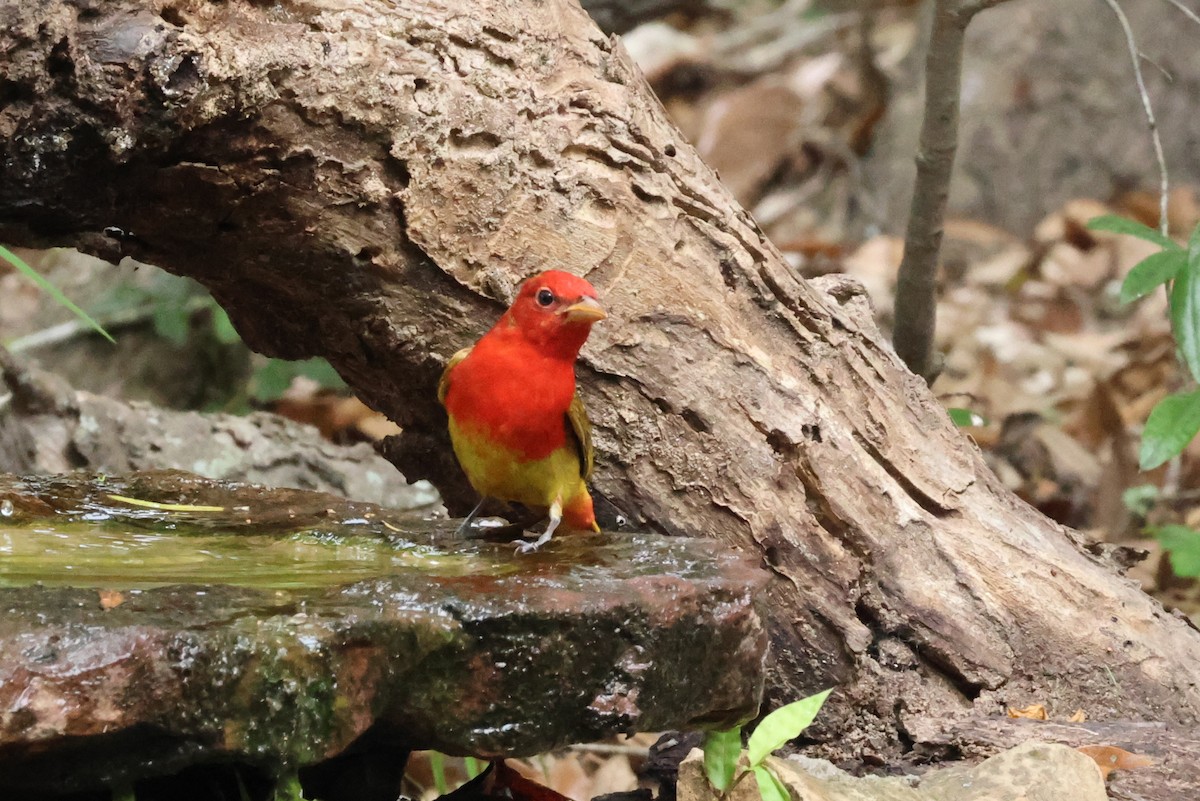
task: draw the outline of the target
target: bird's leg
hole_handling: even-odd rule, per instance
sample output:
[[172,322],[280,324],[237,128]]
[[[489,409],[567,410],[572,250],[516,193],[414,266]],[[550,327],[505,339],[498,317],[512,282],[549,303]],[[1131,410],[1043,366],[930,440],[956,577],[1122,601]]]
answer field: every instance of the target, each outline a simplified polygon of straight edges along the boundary
[[462,522],[456,531],[456,536],[463,536],[472,521],[480,511],[487,499],[484,495],[468,515]]
[[514,543],[517,547],[517,553],[525,554],[536,551],[550,540],[555,530],[562,519],[562,501],[556,500],[549,509],[549,522],[546,529],[538,539],[533,542],[519,540]]

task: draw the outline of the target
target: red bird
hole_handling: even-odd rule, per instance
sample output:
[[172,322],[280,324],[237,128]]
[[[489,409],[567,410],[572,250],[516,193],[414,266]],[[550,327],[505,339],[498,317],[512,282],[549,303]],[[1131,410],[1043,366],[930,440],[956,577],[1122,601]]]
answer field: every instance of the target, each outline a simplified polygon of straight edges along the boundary
[[[549,511],[549,525],[534,543],[520,542],[519,552],[532,552],[548,542],[560,524],[569,529],[599,531],[586,481],[594,468],[590,424],[575,386],[574,363],[594,323],[607,317],[590,282],[562,271],[550,270],[524,281],[513,304],[475,346],[459,351],[450,359],[439,382],[438,396],[448,412],[450,436],[456,456],[471,484],[481,495]],[[467,525],[482,505],[482,500],[462,525]]]

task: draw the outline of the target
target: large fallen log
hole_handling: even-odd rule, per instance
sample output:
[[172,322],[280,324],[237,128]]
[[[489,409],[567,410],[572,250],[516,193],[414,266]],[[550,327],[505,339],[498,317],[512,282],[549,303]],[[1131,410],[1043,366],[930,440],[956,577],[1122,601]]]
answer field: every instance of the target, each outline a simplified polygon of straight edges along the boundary
[[832,684],[840,688],[817,733],[840,733],[845,752],[894,754],[919,720],[1036,701],[1092,714],[1193,724],[1200,712],[1200,638],[1063,529],[1007,493],[919,380],[904,370],[846,289],[824,294],[789,267],[674,128],[617,42],[603,35],[572,0],[400,2],[329,0],[264,5],[246,0],[116,0],[105,2],[0,3],[0,239],[26,245],[71,245],[112,259],[126,253],[206,283],[252,346],[277,357],[326,356],[363,397],[407,429],[388,453],[410,478],[429,477],[454,505],[470,501],[450,453],[433,387],[447,357],[491,324],[521,277],[552,266],[588,275],[612,315],[590,339],[578,374],[596,429],[596,486],[639,526],[669,533],[711,536],[758,552],[778,577],[771,591],[774,697],[789,699]]

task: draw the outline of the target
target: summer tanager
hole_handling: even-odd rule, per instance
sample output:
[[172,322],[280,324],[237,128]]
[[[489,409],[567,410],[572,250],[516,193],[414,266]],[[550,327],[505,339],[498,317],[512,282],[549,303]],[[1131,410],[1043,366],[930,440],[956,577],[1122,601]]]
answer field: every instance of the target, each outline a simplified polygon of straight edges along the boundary
[[[510,308],[474,346],[459,351],[450,359],[439,382],[438,396],[449,414],[449,431],[456,457],[473,487],[482,495],[548,511],[549,525],[536,541],[520,543],[519,552],[532,552],[548,542],[560,524],[567,529],[599,531],[586,483],[594,464],[589,421],[575,386],[574,363],[594,323],[607,317],[589,281],[554,269],[525,280]],[[482,500],[463,525],[467,525],[482,505]]]

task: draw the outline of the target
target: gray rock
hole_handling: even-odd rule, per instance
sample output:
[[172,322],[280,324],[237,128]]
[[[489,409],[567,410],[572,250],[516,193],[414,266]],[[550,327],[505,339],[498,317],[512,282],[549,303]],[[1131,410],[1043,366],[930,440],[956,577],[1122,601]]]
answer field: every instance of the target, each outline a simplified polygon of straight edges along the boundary
[[[996,755],[976,765],[962,765],[932,770],[922,776],[854,776],[839,769],[826,760],[795,756],[786,759],[768,758],[767,764],[796,801],[1068,801],[1107,801],[1104,781],[1095,762],[1083,753],[1064,745],[1030,741]],[[716,801],[717,796],[705,778],[701,753],[697,749],[680,766],[679,801]],[[739,784],[730,801],[757,801],[758,792],[754,779]]]
[[73,389],[57,376],[20,361],[0,347],[0,473],[58,473],[80,468],[109,473],[123,473],[141,470],[182,469],[207,477],[334,493],[355,500],[404,509],[438,503],[437,493],[428,482],[410,483],[366,443],[344,446],[325,441],[316,429],[267,412],[240,415],[171,410],[143,401],[125,401]]

